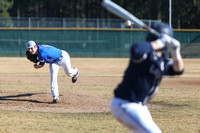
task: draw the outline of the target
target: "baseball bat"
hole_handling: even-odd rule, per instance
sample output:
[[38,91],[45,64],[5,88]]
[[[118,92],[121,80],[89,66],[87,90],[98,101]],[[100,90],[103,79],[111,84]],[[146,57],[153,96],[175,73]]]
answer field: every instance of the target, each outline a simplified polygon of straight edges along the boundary
[[136,17],[126,10],[110,0],[103,0],[101,4],[102,4],[102,6],[115,15],[125,20],[130,20],[130,21],[135,23],[138,26],[149,31],[159,37],[160,35],[160,33],[155,30],[151,28]]

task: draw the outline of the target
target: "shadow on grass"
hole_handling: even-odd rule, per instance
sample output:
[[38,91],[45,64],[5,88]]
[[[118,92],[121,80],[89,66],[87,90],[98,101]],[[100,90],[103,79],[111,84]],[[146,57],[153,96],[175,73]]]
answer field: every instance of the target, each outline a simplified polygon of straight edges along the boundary
[[7,96],[0,96],[0,101],[24,101],[36,103],[50,103],[48,102],[42,102],[37,100],[23,99],[17,99],[15,98],[28,97],[35,95],[40,95],[37,93],[26,93],[24,94],[13,95]]

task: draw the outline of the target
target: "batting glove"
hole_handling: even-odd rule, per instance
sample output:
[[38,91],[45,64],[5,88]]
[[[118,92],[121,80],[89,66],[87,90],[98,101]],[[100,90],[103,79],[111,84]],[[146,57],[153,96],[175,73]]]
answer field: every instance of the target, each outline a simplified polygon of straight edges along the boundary
[[177,40],[165,34],[162,34],[161,37],[162,42],[165,43],[166,47],[167,47],[169,52],[170,52],[173,59],[178,60],[181,58],[180,49],[180,42]]
[[177,60],[181,59],[180,48],[180,42],[177,40],[173,38],[170,39],[172,39],[171,42],[172,43],[167,44],[167,46],[170,52],[173,59]]

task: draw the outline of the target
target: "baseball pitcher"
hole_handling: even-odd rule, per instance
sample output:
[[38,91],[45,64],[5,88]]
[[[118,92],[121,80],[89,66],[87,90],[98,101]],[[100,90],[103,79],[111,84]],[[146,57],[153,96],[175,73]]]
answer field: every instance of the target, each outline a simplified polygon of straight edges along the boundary
[[72,77],[72,81],[74,84],[77,80],[78,76],[78,69],[76,68],[71,68],[70,56],[69,55],[66,51],[62,50],[59,49],[49,45],[35,45],[37,44],[33,41],[29,41],[26,43],[26,47],[28,50],[26,53],[27,59],[35,63],[33,65],[35,69],[42,68],[47,62],[49,65],[49,67],[51,75],[51,91],[53,98],[53,103],[58,103],[59,101],[59,95],[57,78],[59,69],[61,65],[64,68],[65,74],[71,77]]

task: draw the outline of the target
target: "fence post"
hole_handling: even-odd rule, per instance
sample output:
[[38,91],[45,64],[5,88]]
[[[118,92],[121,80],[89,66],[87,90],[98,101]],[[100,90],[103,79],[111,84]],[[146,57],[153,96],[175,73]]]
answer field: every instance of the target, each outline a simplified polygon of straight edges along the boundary
[[30,17],[28,18],[29,24],[29,28],[31,28],[31,18]]
[[66,25],[65,18],[63,18],[63,28],[66,28]]
[[96,19],[97,25],[96,24],[97,28],[101,27],[99,25],[99,19]]
[[20,51],[19,56],[22,57],[22,53],[21,46],[21,40],[22,39],[18,38],[18,42],[19,48]]

